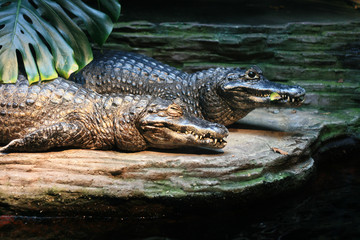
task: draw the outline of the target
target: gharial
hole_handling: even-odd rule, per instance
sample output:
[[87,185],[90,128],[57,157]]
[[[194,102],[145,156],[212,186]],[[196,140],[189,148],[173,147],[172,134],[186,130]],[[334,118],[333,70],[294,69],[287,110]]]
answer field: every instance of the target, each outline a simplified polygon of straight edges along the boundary
[[[242,118],[255,108],[273,106],[299,106],[304,100],[305,90],[298,86],[291,86],[272,82],[266,79],[260,69],[255,66],[249,69],[235,68],[214,68],[190,74],[181,71],[148,57],[138,54],[112,50],[97,54],[94,60],[81,71],[71,77],[74,81],[82,84],[88,88],[100,93],[124,92],[143,95],[148,94],[167,99],[179,99],[186,104],[188,110],[198,116],[213,122],[229,125]],[[275,93],[276,97],[270,97]]]
[[129,151],[136,151],[143,150],[149,147],[162,148],[171,148],[185,146],[196,146],[212,148],[223,148],[227,142],[223,139],[229,134],[224,126],[201,119],[189,114],[176,102],[150,96],[136,96],[129,94],[109,94],[101,95],[91,90],[85,88],[73,82],[60,78],[44,83],[37,83],[30,86],[25,77],[21,75],[15,84],[0,84],[0,143],[8,145],[1,147],[0,151],[5,152],[21,151],[21,152],[44,151],[49,149],[61,147],[69,147],[99,149],[114,149]]

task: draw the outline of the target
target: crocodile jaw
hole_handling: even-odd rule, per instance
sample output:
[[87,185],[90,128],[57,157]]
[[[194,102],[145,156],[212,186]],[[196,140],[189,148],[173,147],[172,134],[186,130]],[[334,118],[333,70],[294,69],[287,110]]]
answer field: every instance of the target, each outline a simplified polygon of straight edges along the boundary
[[153,114],[147,116],[141,120],[140,129],[141,134],[148,143],[150,147],[161,148],[195,147],[201,147],[217,149],[225,147],[226,143],[225,139],[228,135],[228,130],[223,126],[219,124],[210,122],[187,114],[181,117],[174,119]]
[[[264,91],[261,95],[261,93],[257,95],[251,95],[248,97],[251,102],[257,103],[270,104],[268,105],[274,104],[278,104],[292,106],[300,106],[304,101],[304,95],[299,96],[295,96],[287,93],[282,93],[281,91],[275,92]],[[273,99],[271,97],[272,93],[273,94],[276,93],[278,97]]]
[[[272,82],[266,79],[263,79],[258,81],[246,81],[228,82],[222,86],[222,93],[229,104],[234,107],[243,107],[250,108],[263,107],[275,105],[284,106],[297,106],[301,105],[304,101],[305,97],[305,90],[298,86],[291,86]],[[275,93],[277,98],[272,98],[271,95]]]

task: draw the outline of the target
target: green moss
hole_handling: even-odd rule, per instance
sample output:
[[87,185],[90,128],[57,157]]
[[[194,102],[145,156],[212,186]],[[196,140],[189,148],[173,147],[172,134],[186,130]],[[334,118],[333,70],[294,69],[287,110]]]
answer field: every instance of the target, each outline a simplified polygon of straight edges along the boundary
[[[360,107],[354,107],[352,108],[348,108],[344,110],[332,111],[329,115],[335,119],[343,120],[341,124],[349,125],[354,124],[359,120],[360,116]],[[322,112],[321,110],[320,113]]]
[[248,63],[230,63],[212,62],[202,62],[192,63],[188,62],[190,63],[185,63],[181,66],[186,69],[187,68],[191,68],[206,69],[212,67],[235,67],[233,68],[239,67],[243,67],[245,68],[251,66],[249,65],[253,65],[251,63],[247,64]]
[[[335,22],[329,23],[293,23],[278,25],[206,24],[183,22],[175,22],[153,23],[145,21],[125,22],[116,24],[115,30],[111,35],[107,44],[112,47],[149,53],[153,56],[158,57],[161,61],[181,67],[181,63],[186,70],[193,72],[203,66],[236,66],[261,65],[268,79],[283,81],[305,81],[314,82],[325,85],[331,83],[330,90],[345,88],[350,89],[352,82],[358,82],[360,74],[357,55],[358,47],[356,41],[359,37],[360,23],[349,21],[342,23]],[[182,56],[176,59],[173,58],[174,53]],[[339,79],[344,79],[344,83],[336,83]],[[329,90],[327,86],[324,90]]]
[[319,138],[318,143],[320,144],[325,141],[341,136],[348,135],[359,135],[360,133],[360,108],[350,108],[345,110],[339,111],[334,111],[329,113],[330,117],[334,119],[338,119],[339,122],[332,124],[327,124],[321,131],[319,135]]
[[157,180],[146,186],[144,190],[144,194],[145,196],[150,198],[159,197],[182,197],[186,196],[186,193],[180,187],[176,186],[169,180]]
[[319,90],[323,92],[338,92],[342,93],[347,92],[355,94],[358,89],[360,89],[360,84],[359,82],[351,81],[340,82],[336,81],[326,80],[307,80],[305,81],[293,80],[290,82],[301,85],[306,88],[310,88],[314,90]]
[[223,191],[231,191],[235,193],[240,192],[246,188],[247,187],[249,187],[264,183],[266,179],[265,176],[264,176],[250,180],[244,181],[227,181],[223,182],[220,186],[217,187],[219,188]]
[[254,169],[250,169],[242,170],[238,171],[231,174],[232,176],[243,177],[248,177],[256,175],[260,175],[262,172],[264,168],[252,168]]
[[267,183],[273,183],[273,182],[282,180],[294,174],[287,172],[281,172],[279,173],[268,173],[258,178],[253,179],[245,181],[226,181],[222,183],[219,187],[222,191],[230,191],[236,193],[240,192],[246,189],[247,188],[252,187],[256,185],[261,185]]

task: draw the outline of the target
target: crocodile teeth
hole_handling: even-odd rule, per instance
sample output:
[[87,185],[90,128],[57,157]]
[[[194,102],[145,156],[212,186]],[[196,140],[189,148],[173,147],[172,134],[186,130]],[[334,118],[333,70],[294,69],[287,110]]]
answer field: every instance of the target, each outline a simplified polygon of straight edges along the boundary
[[182,131],[177,130],[176,132],[182,134],[187,134],[192,135],[195,141],[200,141],[204,144],[211,145],[218,147],[222,147],[225,146],[226,142],[225,140],[221,138],[217,138],[209,133],[207,133],[203,135],[196,134],[196,133],[190,130]]

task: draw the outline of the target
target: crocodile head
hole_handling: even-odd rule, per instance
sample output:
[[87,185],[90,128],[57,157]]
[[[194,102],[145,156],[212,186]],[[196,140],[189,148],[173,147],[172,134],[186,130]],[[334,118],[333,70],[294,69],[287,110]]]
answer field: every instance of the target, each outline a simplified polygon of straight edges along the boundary
[[220,84],[218,91],[219,95],[228,103],[231,108],[238,109],[246,109],[251,110],[258,107],[281,106],[299,106],[304,100],[305,94],[305,90],[298,86],[293,86],[281,84],[269,81],[263,75],[261,69],[255,66],[254,66],[247,70],[238,68],[233,69],[227,73],[226,77]]
[[137,126],[141,134],[150,147],[161,148],[174,148],[187,146],[198,147],[213,148],[217,149],[222,148],[226,145],[226,141],[223,139],[228,136],[228,131],[224,126],[217,123],[213,123],[194,116],[184,111],[184,108],[180,105],[169,100],[157,99],[147,109],[140,117]]

